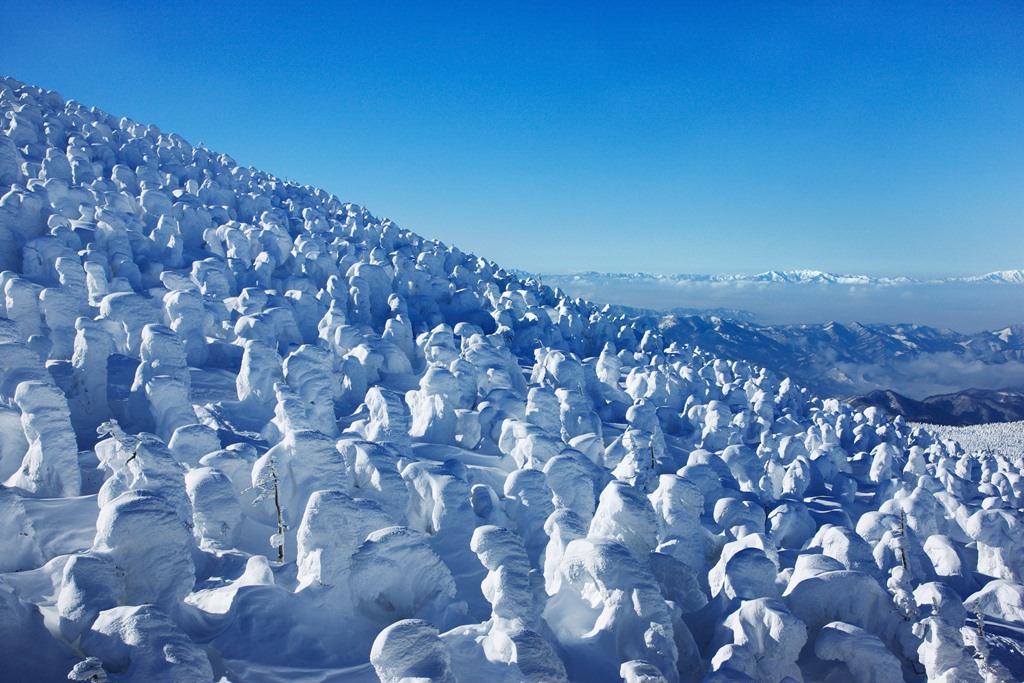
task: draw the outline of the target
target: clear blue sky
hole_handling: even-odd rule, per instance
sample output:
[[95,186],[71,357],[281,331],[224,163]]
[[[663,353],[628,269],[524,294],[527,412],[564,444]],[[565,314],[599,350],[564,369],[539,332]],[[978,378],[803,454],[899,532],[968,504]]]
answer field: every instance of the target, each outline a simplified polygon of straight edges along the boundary
[[328,3],[283,11],[278,3],[207,3],[182,10],[163,3],[6,2],[0,23],[0,72],[181,135],[277,175],[324,188],[418,232],[514,267],[538,271],[759,272],[770,269],[812,268],[865,274],[956,275],[1024,267],[1024,3],[1013,0],[970,3],[856,2],[680,3],[424,2]]

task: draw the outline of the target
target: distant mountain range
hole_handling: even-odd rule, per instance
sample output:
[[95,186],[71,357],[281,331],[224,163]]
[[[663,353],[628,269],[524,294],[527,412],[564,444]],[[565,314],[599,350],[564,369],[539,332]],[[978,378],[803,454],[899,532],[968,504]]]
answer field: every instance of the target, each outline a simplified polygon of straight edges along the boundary
[[814,270],[770,271],[754,275],[671,274],[667,275],[640,272],[630,273],[604,273],[592,271],[561,274],[544,274],[540,276],[547,285],[558,286],[558,282],[575,281],[623,281],[634,282],[657,281],[663,283],[771,283],[882,286],[929,284],[995,283],[1024,284],[1024,270],[1018,269],[992,272],[978,276],[921,279],[903,276],[885,277],[876,277],[864,275],[846,275]]
[[[897,316],[944,320],[952,316],[936,315],[934,311],[972,311],[984,304],[986,310],[1014,312],[1021,298],[1017,285],[1024,285],[1024,270],[998,271],[976,276],[933,279],[838,274],[815,270],[791,270],[748,275],[714,275],[587,272],[536,276],[546,284],[598,300],[620,301],[605,307],[615,314],[657,314],[665,341],[693,344],[722,357],[747,359],[793,378],[816,393],[849,399],[859,405],[873,405],[918,421],[958,425],[1023,419],[1024,412],[1024,325],[1019,324],[973,333],[963,333],[939,326],[908,324],[865,324],[857,323],[767,324],[764,320],[828,315]],[[719,307],[706,309],[674,307],[679,301],[716,303]],[[852,290],[875,293],[860,301]],[[677,286],[680,292],[700,292],[691,296],[674,296]],[[922,289],[935,293],[922,298]],[[933,309],[922,315],[923,306]],[[885,298],[877,293],[893,292]]]
[[[917,421],[957,425],[1024,419],[1024,325],[1013,325],[999,330],[968,334],[925,326],[844,324],[768,326],[722,318],[714,315],[693,316],[664,315],[659,323],[665,341],[696,345],[720,357],[746,359],[793,378],[816,393],[849,399],[859,405],[875,405]],[[905,396],[909,393],[929,398],[915,399]]]
[[891,416],[900,415],[910,421],[959,426],[998,422],[1013,422],[1024,420],[1024,393],[1003,391],[969,389],[961,392],[933,396],[921,401],[908,398],[890,390],[878,390],[865,395],[851,398],[848,402],[856,408],[879,407]]

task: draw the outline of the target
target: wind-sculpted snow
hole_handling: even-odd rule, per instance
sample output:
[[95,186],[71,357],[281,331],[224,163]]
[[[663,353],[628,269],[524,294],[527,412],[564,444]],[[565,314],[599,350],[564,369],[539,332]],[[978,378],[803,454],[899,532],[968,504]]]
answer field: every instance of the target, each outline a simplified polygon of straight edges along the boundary
[[547,681],[1019,680],[1024,674],[1024,575],[1020,452],[976,452],[872,408],[857,410],[744,360],[714,357],[677,330],[666,340],[656,318],[600,308],[405,229],[318,189],[288,183],[171,135],[5,78],[0,81],[0,513],[0,643],[6,680],[154,681],[158,680]]

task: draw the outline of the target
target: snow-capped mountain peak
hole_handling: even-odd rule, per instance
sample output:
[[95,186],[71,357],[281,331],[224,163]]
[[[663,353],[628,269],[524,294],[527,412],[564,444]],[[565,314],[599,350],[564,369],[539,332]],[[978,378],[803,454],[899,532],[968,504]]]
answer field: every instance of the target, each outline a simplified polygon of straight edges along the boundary
[[981,283],[1024,284],[1024,270],[1011,270],[997,271],[981,275],[937,278],[918,278],[906,276],[875,276],[840,274],[817,270],[800,269],[796,270],[773,270],[754,275],[742,274],[657,274],[643,272],[623,273],[609,273],[593,271],[562,273],[545,273],[540,276],[547,279],[602,280],[642,281],[647,280],[671,281],[682,283],[689,282],[760,283],[811,284],[829,284],[875,286],[918,284]]

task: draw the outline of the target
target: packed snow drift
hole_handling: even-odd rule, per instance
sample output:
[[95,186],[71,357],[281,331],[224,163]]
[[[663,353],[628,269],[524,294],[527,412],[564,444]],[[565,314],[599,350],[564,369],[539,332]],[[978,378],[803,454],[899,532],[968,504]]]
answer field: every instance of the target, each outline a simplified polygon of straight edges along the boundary
[[0,81],[0,531],[0,679],[15,681],[550,681],[970,681],[1024,677],[1024,565],[1019,458],[969,453],[921,428],[823,398],[742,359],[716,358],[692,344],[663,341],[655,318],[615,313],[511,274],[494,263],[410,232],[321,190],[288,183],[153,127],[122,119],[6,78]]

